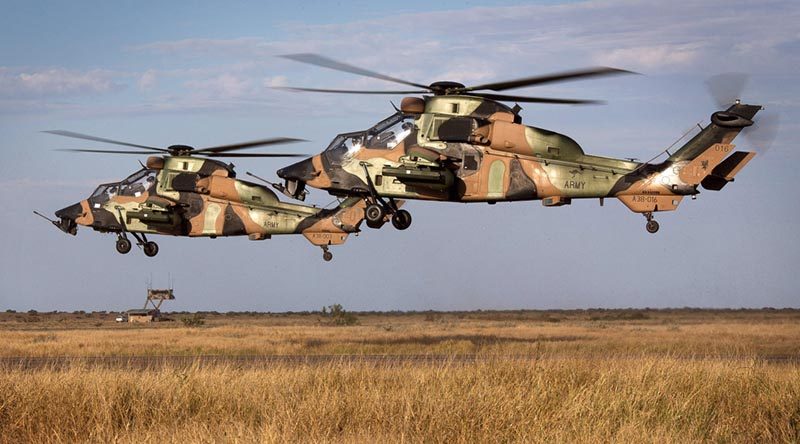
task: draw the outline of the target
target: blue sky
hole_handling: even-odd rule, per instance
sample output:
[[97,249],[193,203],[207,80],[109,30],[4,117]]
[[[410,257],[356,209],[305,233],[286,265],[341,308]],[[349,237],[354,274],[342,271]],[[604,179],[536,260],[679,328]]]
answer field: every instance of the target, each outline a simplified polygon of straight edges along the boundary
[[[7,212],[0,221],[0,308],[119,310],[139,305],[147,280],[164,285],[172,274],[178,295],[172,309],[247,310],[308,310],[339,302],[352,309],[387,310],[701,306],[706,307],[800,306],[794,275],[800,258],[796,188],[800,55],[800,6],[790,1],[629,2],[406,2],[395,4],[380,2],[234,2],[227,6],[216,2],[4,2],[0,44],[0,201]],[[703,192],[696,201],[684,201],[676,212],[658,214],[662,229],[655,237],[644,232],[644,220],[617,202],[578,201],[568,208],[544,208],[536,202],[491,205],[409,202],[415,223],[408,231],[366,230],[334,250],[334,262],[323,263],[319,251],[300,237],[276,237],[271,240],[158,238],[161,253],[152,260],[135,251],[122,257],[113,250],[113,237],[81,229],[76,238],[64,235],[31,214],[32,208],[51,213],[88,195],[98,182],[123,178],[138,167],[136,156],[92,156],[52,151],[59,148],[104,147],[39,133],[49,129],[65,129],[150,145],[188,144],[202,146],[277,136],[301,137],[313,142],[286,147],[292,152],[316,153],[338,133],[365,128],[390,113],[400,97],[301,95],[271,89],[283,85],[341,88],[388,88],[380,81],[314,68],[273,56],[299,52],[315,52],[420,83],[447,79],[467,83],[499,80],[586,66],[607,65],[642,72],[643,76],[565,83],[519,92],[607,100],[609,105],[588,107],[524,106],[524,123],[567,133],[592,154],[649,159],[698,122],[706,123],[715,106],[705,90],[704,80],[714,74],[736,71],[751,75],[742,100],[762,104],[781,116],[782,127],[772,148],[758,156],[722,193]],[[243,158],[237,168],[271,178],[284,161]],[[333,199],[322,191],[313,191],[310,201],[323,206]],[[752,143],[741,137],[735,143],[746,150]]]

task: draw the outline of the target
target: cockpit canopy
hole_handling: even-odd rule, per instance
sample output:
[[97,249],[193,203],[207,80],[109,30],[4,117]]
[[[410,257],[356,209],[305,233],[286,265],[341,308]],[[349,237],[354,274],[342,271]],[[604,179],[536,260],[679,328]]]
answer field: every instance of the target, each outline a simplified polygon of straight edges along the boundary
[[346,133],[338,135],[323,153],[331,163],[339,164],[344,160],[351,157],[362,149],[392,149],[410,135],[415,128],[414,120],[417,116],[397,112],[365,131]]
[[122,196],[139,197],[145,192],[155,193],[155,188],[157,181],[157,170],[144,168],[127,177],[127,178],[119,182],[103,184],[97,187],[89,199],[90,203],[97,203],[101,204],[106,202],[113,197],[118,195]]

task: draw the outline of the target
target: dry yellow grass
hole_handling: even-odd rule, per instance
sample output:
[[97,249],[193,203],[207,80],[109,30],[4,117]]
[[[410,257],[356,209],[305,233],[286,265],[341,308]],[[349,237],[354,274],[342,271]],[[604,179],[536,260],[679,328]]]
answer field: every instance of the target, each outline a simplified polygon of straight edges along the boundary
[[[630,319],[559,315],[559,321],[513,316],[362,316],[360,327],[321,326],[316,317],[235,319],[210,317],[207,327],[190,329],[176,322],[147,329],[119,325],[8,325],[0,330],[1,356],[77,356],[335,354],[339,353],[442,354],[454,357],[453,361],[380,365],[361,362],[331,362],[315,365],[295,364],[237,367],[229,364],[141,370],[91,367],[79,362],[65,368],[28,370],[0,369],[0,442],[617,442],[800,442],[800,364],[764,362],[761,357],[800,356],[800,325],[795,314],[762,312],[723,314],[689,312]],[[457,355],[476,352],[483,358],[475,362],[458,360]],[[515,354],[531,355],[536,359],[506,359]]]
[[568,357],[605,357],[609,355],[692,356],[763,356],[788,355],[800,357],[800,316],[754,311],[750,315],[697,317],[694,313],[634,320],[592,320],[584,317],[566,318],[558,322],[522,319],[459,319],[454,316],[440,316],[428,321],[422,316],[361,316],[361,325],[353,327],[336,327],[320,324],[318,315],[300,316],[288,321],[282,317],[212,318],[203,328],[186,328],[179,321],[144,327],[108,322],[99,327],[72,328],[55,324],[25,328],[0,326],[0,356],[124,356],[147,355],[235,355],[312,354],[408,354],[412,353],[455,354],[473,353],[488,354],[555,354]]
[[500,361],[465,365],[454,363],[430,366],[408,365],[377,367],[365,364],[342,364],[314,366],[280,366],[250,371],[225,367],[202,369],[165,369],[141,372],[75,368],[65,371],[7,372],[0,382],[0,426],[3,442],[279,442],[283,441],[326,442],[390,441],[429,442],[797,442],[800,438],[800,371],[796,368],[750,363],[690,362],[665,359],[645,359],[633,361],[601,361],[567,360],[534,362]]

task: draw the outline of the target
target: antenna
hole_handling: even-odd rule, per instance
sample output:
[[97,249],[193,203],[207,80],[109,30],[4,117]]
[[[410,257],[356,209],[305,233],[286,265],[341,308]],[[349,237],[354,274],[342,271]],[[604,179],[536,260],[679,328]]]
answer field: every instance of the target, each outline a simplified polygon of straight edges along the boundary
[[704,130],[700,121],[687,130],[677,139],[669,146],[665,149],[647,161],[641,164],[629,174],[633,174],[639,170],[664,154],[672,155],[669,150],[673,148],[676,144],[682,140],[693,131],[694,131],[697,126],[700,130]]
[[247,171],[245,174],[256,179],[261,181],[274,187],[277,187],[281,185],[269,181],[256,175],[251,173],[252,172]]

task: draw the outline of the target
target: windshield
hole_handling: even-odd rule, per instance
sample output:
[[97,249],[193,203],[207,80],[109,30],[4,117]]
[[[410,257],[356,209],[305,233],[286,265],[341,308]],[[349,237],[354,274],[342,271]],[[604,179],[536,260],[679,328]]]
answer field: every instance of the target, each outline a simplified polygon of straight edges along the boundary
[[325,155],[331,163],[339,165],[343,161],[350,158],[363,147],[364,132],[356,132],[354,133],[347,133],[338,135],[331,143],[324,152]]
[[125,196],[140,197],[146,190],[151,192],[156,182],[157,170],[143,169],[138,171],[122,181],[115,183],[109,183],[100,185],[92,194],[89,200],[93,203],[99,203],[101,204],[118,195]]
[[369,129],[364,131],[340,134],[334,139],[325,151],[325,155],[331,163],[338,164],[345,160],[350,158],[357,152],[363,148],[372,149],[392,149],[407,137],[415,128],[414,117],[410,115],[404,115],[398,112],[381,121]]
[[128,177],[120,183],[120,195],[138,197],[146,191],[150,191],[155,184],[156,180],[156,170],[143,169]]
[[408,136],[414,128],[414,117],[397,113],[380,122],[367,131],[367,138],[366,147],[372,149],[391,149]]
[[118,183],[110,183],[108,184],[103,184],[97,187],[97,188],[92,194],[89,199],[90,202],[102,204],[106,202],[111,198],[117,195],[118,191]]

